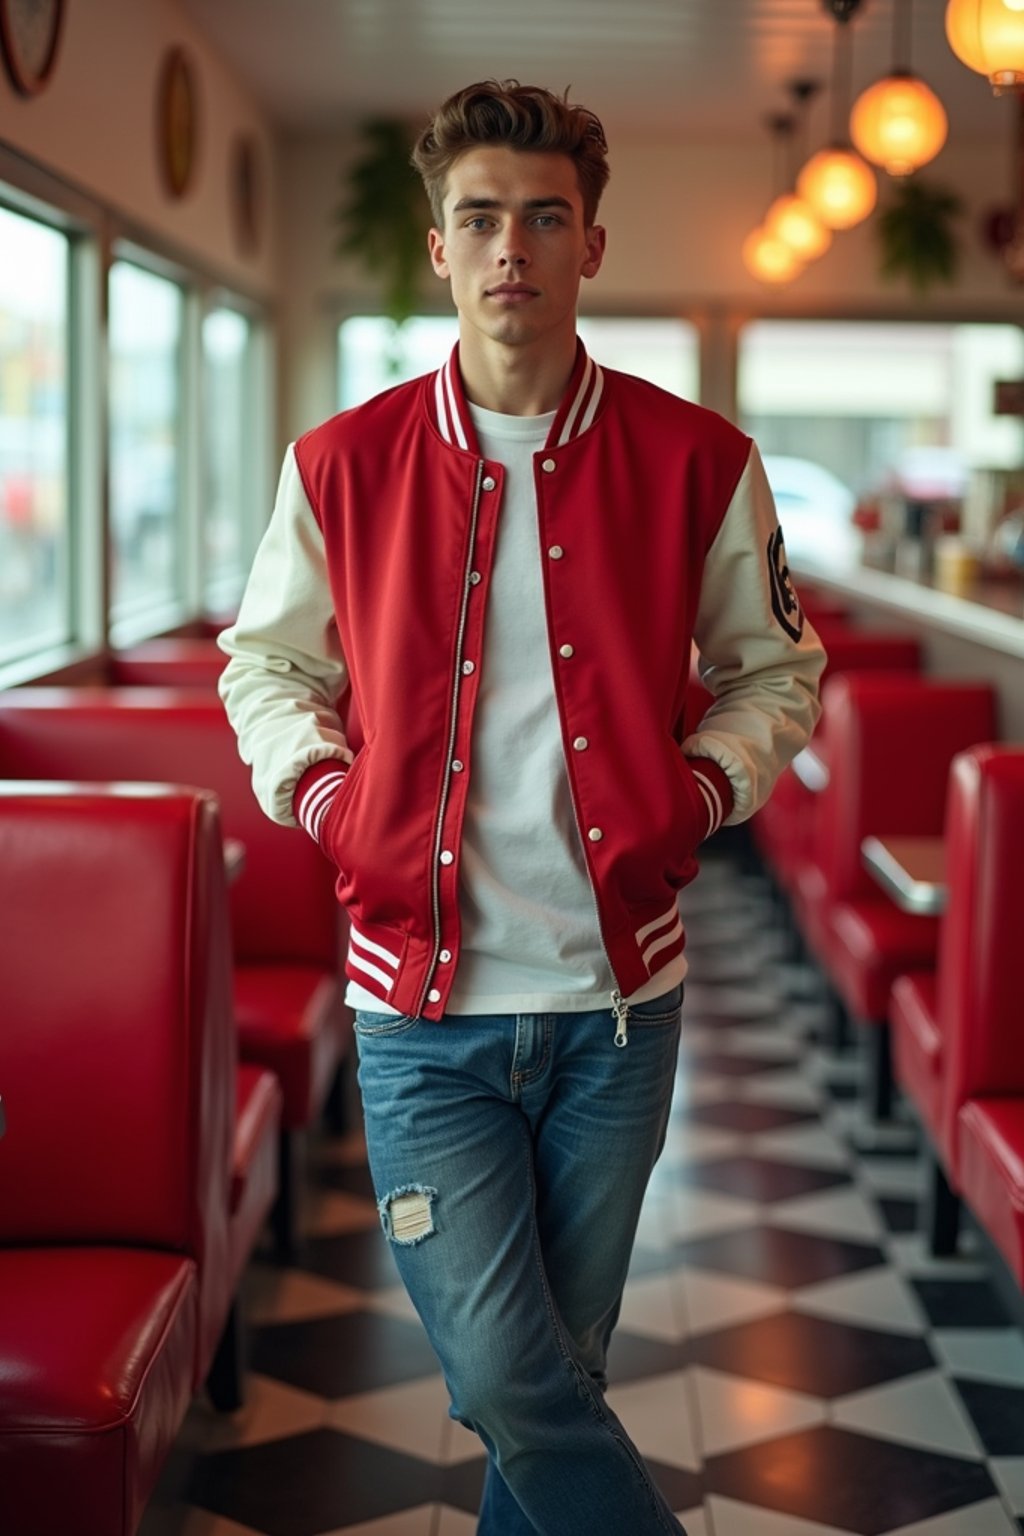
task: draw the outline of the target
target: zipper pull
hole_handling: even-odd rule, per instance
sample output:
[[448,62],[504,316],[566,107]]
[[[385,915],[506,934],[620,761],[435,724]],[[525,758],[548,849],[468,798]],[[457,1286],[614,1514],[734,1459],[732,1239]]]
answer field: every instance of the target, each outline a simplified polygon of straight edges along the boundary
[[612,1014],[616,1021],[616,1029],[614,1039],[615,1046],[619,1048],[625,1047],[628,1041],[627,1022],[629,1014],[629,1009],[619,990],[615,989],[611,994],[612,1008]]

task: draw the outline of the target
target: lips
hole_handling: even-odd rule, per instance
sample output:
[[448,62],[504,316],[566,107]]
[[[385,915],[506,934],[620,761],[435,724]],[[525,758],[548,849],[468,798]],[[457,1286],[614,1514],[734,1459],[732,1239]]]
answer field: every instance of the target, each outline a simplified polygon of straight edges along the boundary
[[537,297],[539,291],[523,284],[506,284],[487,291],[487,296],[493,298],[516,300],[524,300],[530,298]]

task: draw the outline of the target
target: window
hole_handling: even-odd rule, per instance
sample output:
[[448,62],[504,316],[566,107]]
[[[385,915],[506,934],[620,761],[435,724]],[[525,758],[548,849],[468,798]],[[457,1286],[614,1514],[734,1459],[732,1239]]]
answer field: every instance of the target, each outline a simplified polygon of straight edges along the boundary
[[151,629],[161,628],[165,613],[183,596],[184,524],[182,513],[181,359],[184,295],[175,283],[121,259],[111,266],[109,316],[110,358],[110,426],[109,493],[111,565],[111,618],[115,623],[152,617]]
[[256,426],[253,381],[253,328],[249,318],[233,309],[221,306],[207,313],[202,328],[204,379],[203,413],[204,433],[204,493],[202,499],[203,574],[204,595],[215,610],[233,579],[243,577],[247,557],[246,536],[247,511],[257,494],[252,481],[253,458],[252,445]]
[[[442,366],[458,336],[457,317],[413,317],[397,332],[391,320],[375,316],[356,316],[343,321],[338,331],[339,401],[341,410],[362,402],[380,391]],[[699,339],[695,328],[687,322],[673,319],[580,318],[577,331],[598,363],[643,377],[691,400],[699,399]]]
[[[742,422],[761,447],[790,555],[826,565],[858,558],[861,541],[850,519],[858,499],[877,499],[888,536],[916,535],[933,511],[957,524],[985,512],[976,493],[983,482],[1020,466],[1024,441],[1021,419],[994,415],[994,382],[1020,378],[1024,369],[1024,335],[1018,326],[882,322],[764,321],[747,325],[740,338],[738,396]],[[963,527],[982,540],[990,529]]]
[[69,243],[65,235],[39,222],[0,208],[0,354],[0,663],[67,642],[72,631],[68,454],[69,432]]

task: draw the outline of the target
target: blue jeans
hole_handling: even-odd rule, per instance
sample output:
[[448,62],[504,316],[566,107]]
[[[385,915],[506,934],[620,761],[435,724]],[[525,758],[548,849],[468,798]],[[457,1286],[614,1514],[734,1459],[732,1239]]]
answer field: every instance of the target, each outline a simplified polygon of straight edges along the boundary
[[627,1044],[617,1049],[611,1009],[581,1014],[447,1016],[438,1022],[359,1011],[356,1031],[369,1160],[383,1225],[402,1277],[443,1368],[455,1418],[477,1432],[489,1455],[477,1536],[685,1536],[627,1434],[604,1400],[606,1350],[618,1313],[643,1196],[666,1133],[680,1032],[682,988],[630,1010]]

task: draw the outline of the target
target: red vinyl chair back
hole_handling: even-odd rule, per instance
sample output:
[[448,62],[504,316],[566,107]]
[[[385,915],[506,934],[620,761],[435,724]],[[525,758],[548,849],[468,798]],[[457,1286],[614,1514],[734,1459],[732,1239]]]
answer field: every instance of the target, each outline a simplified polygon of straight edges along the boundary
[[943,1142],[952,1152],[956,1144],[954,1126],[959,1107],[969,1098],[1024,1095],[1024,993],[1019,976],[1024,941],[1024,746],[979,745],[957,756],[951,768],[946,834],[948,899],[940,939],[936,993],[939,1024],[947,1054]]
[[173,781],[213,790],[220,799],[224,834],[245,844],[246,868],[231,890],[231,907],[236,959],[241,963],[295,962],[335,970],[339,963],[338,914],[331,867],[310,838],[300,831],[276,826],[265,817],[253,796],[248,768],[240,760],[236,741],[217,695],[206,690],[37,688],[12,690],[0,695],[0,775],[8,778]]
[[114,686],[207,687],[214,690],[228,659],[211,638],[159,638],[145,641],[133,647],[112,652],[108,658],[106,667],[107,679]]
[[[226,1313],[227,1223],[236,1087],[236,1051],[231,1002],[230,937],[218,806],[211,793],[133,785],[130,793],[87,785],[0,785],[0,959],[3,988],[0,1079],[8,1126],[0,1147],[0,1245],[123,1245],[180,1251],[197,1259],[202,1297],[201,1315],[219,1328]],[[199,1354],[208,1361],[217,1339],[202,1339]]]
[[950,764],[956,754],[971,745],[997,736],[995,691],[988,684],[939,681],[914,675],[892,676],[870,673],[847,673],[828,679],[822,691],[830,782],[820,799],[816,853],[832,901],[878,896],[878,888],[861,863],[861,843],[867,835],[941,835]]
[[828,623],[823,625],[821,637],[827,652],[827,661],[822,682],[834,675],[854,671],[866,671],[899,674],[920,672],[922,665],[921,645],[917,639],[904,635],[873,631],[846,629]]

